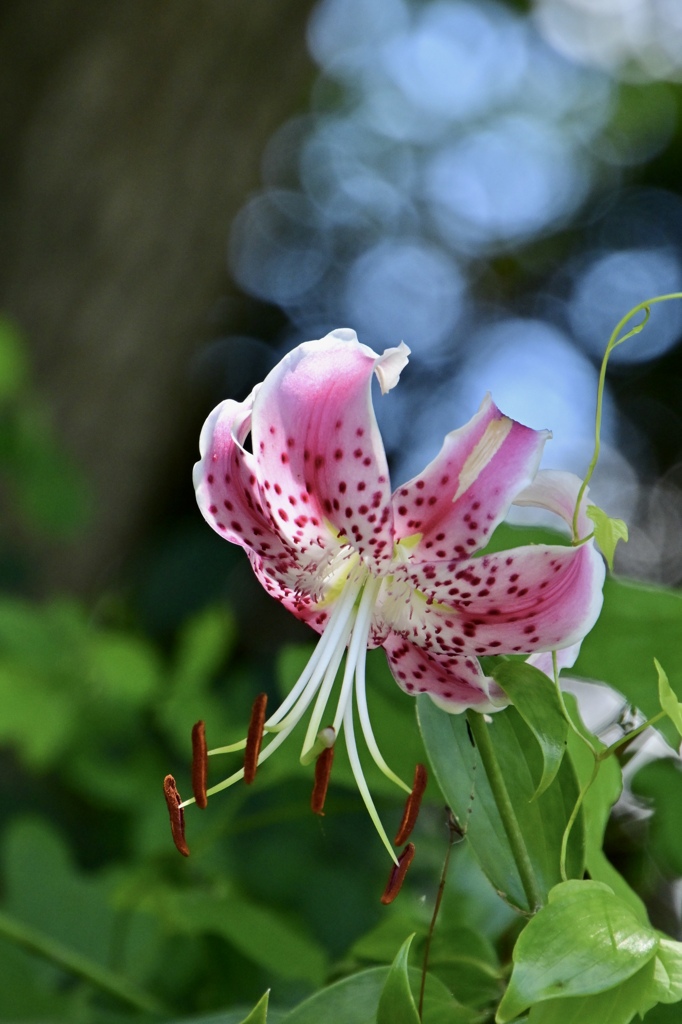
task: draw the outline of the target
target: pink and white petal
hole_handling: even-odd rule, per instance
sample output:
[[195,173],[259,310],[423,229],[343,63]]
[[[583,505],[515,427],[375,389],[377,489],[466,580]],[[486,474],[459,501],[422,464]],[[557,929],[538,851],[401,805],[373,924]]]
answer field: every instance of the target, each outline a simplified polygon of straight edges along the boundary
[[252,420],[252,440],[263,496],[279,529],[300,552],[319,545],[324,530],[338,542],[350,544],[376,570],[392,558],[393,535],[388,466],[371,399],[371,382],[375,372],[384,390],[394,386],[410,352],[404,344],[381,355],[359,343],[353,330],[339,330],[320,340],[302,344],[284,357],[263,382],[255,399]]
[[605,576],[605,563],[589,541],[577,547],[533,545],[465,561],[406,567],[410,582],[426,597],[444,628],[438,638],[440,647],[455,653],[467,652],[477,655],[524,653],[561,649],[581,641],[597,620],[603,601],[602,589]]
[[[571,527],[577,500],[582,481],[577,475],[568,472],[549,470],[543,470],[538,473],[533,481],[514,498],[513,504],[519,506],[531,506],[548,510],[559,516]],[[586,511],[590,504],[587,497],[589,489],[587,487],[582,499],[577,524],[579,537],[589,536],[593,531],[594,525],[586,515]]]
[[492,679],[484,675],[476,658],[471,656],[459,657],[426,651],[398,634],[391,632],[383,644],[391,671],[397,683],[405,692],[414,696],[426,692],[438,706],[451,713],[460,713],[470,708],[486,713],[498,710],[509,704],[508,698]]
[[231,542],[265,556],[269,553],[291,556],[292,552],[278,532],[263,506],[253,456],[243,448],[243,441],[250,431],[253,392],[244,402],[224,401],[210,413],[202,428],[200,439],[200,459],[193,468],[193,479],[198,505],[205,519],[214,530]]
[[[578,657],[581,646],[581,641],[570,646],[556,651],[557,661],[557,665],[559,672],[565,668],[571,668],[575,663]],[[537,668],[552,679],[554,678],[553,655],[551,651],[531,655],[526,659],[528,664]]]
[[421,474],[396,490],[393,501],[396,540],[419,533],[422,537],[411,551],[411,559],[424,559],[465,558],[486,545],[494,529],[505,516],[515,496],[532,481],[537,471],[545,442],[552,435],[547,431],[535,431],[503,415],[488,394],[475,416],[466,425],[447,434],[440,452]]
[[312,591],[312,587],[307,580],[301,586],[300,575],[291,572],[286,563],[275,559],[263,559],[249,551],[249,558],[256,577],[267,592],[299,619],[309,625],[319,633],[322,633],[327,624],[334,607],[334,602],[318,600]]

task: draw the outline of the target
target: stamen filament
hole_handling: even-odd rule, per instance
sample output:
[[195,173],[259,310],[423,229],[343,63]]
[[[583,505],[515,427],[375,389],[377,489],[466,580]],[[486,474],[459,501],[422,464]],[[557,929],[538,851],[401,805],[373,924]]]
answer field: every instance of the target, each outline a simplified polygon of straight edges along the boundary
[[372,616],[381,582],[380,578],[369,579],[364,588],[350,640],[343,679],[337,709],[333,723],[334,730],[338,733],[342,721],[344,717],[346,705],[350,702],[350,693],[358,662],[365,659],[368,639]]
[[398,859],[392,847],[384,829],[373,801],[363,774],[355,740],[353,718],[353,700],[347,700],[344,715],[344,732],[350,765],[357,785],[371,819],[394,864],[399,867]]
[[333,650],[337,643],[339,634],[346,631],[349,615],[352,611],[363,581],[359,579],[354,582],[350,582],[340,597],[308,663],[294,686],[277,710],[265,723],[265,728],[269,730],[280,722],[296,703],[299,697],[303,692],[330,648]]
[[247,741],[245,736],[242,740],[226,746],[210,749],[212,750],[207,751],[207,756],[211,756],[236,752],[245,749]]
[[[349,631],[339,636],[336,647],[326,668],[314,709],[309,722],[302,748],[300,760],[303,765],[310,764],[316,755],[315,748],[321,721],[325,711],[349,638]],[[338,728],[333,726],[335,732],[338,733]]]
[[407,793],[411,794],[411,789],[386,763],[378,747],[371,725],[367,702],[366,691],[365,659],[360,659],[356,668],[355,689],[358,714],[364,738],[368,749],[375,763],[382,773]]

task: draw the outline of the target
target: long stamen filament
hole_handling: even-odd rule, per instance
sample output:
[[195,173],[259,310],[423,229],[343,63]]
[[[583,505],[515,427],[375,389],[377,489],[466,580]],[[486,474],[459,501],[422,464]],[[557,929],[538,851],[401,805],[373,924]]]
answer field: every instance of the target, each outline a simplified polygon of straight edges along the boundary
[[366,695],[365,662],[361,657],[356,667],[355,684],[355,692],[359,719],[366,745],[376,765],[387,778],[392,781],[407,793],[411,794],[412,790],[401,778],[394,773],[386,763],[378,747],[371,725],[368,708]]
[[346,744],[350,765],[359,791],[372,821],[394,864],[399,867],[399,861],[386,834],[373,801],[363,774],[355,740],[353,717],[353,700],[347,700],[344,714],[344,729]]
[[365,658],[372,615],[381,583],[380,579],[370,579],[365,585],[355,621],[347,655],[344,675],[336,713],[333,723],[333,727],[338,734],[345,712],[346,705],[350,702],[351,690],[358,662]]
[[316,703],[306,733],[300,757],[301,763],[305,765],[311,763],[319,752],[317,748],[317,739],[321,721],[343,657],[348,639],[348,633],[339,636],[336,648],[331,657],[320,687]]
[[350,613],[354,606],[356,598],[362,586],[362,579],[353,581],[349,580],[347,587],[337,602],[329,621],[310,659],[297,682],[278,709],[265,723],[265,728],[269,731],[280,722],[294,705],[307,686],[309,682],[330,648],[333,650],[337,643],[339,634],[345,631]]
[[[343,601],[346,612],[342,622],[336,621],[332,636],[336,635],[336,647],[327,665],[319,665],[320,657],[316,658],[316,670],[311,677],[306,667],[304,673],[307,677],[305,685],[299,689],[299,697],[285,721],[281,721],[279,729],[273,738],[260,752],[257,764],[259,765],[278,749],[298,723],[313,699],[319,687],[331,676],[329,687],[333,684],[347,641],[348,620],[355,598],[362,584],[358,583],[357,587],[352,587],[353,595],[352,602]],[[244,777],[244,769],[241,768],[208,790],[206,796],[212,796],[230,787]],[[211,754],[245,749],[246,738],[226,748],[218,748],[209,752]],[[311,662],[328,634],[326,630],[311,658]],[[183,808],[195,802],[192,797],[182,803]],[[281,707],[275,714],[279,714]]]

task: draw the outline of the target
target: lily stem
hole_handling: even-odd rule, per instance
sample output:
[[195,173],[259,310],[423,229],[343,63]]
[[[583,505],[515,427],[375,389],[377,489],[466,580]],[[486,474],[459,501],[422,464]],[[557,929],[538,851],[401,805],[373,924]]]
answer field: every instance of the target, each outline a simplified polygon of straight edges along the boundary
[[484,717],[479,712],[467,711],[467,719],[484,769],[511,849],[531,913],[543,906],[543,898],[535,876],[526,844],[507,790]]
[[29,952],[43,957],[67,972],[79,977],[119,1000],[140,1011],[157,1015],[164,1015],[167,1011],[155,998],[137,988],[120,975],[98,964],[47,935],[0,911],[0,934]]

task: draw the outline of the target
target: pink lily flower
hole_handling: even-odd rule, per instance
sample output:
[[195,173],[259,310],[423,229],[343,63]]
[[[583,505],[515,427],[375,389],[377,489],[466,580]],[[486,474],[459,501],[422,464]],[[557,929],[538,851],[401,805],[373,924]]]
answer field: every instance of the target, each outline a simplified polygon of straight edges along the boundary
[[[480,669],[479,655],[525,654],[547,669],[551,651],[559,650],[561,664],[573,663],[580,643],[600,614],[605,569],[591,539],[569,546],[539,544],[478,556],[513,503],[547,508],[570,526],[580,481],[573,474],[537,472],[548,431],[534,431],[501,414],[488,395],[470,422],[446,436],[440,453],[418,476],[391,492],[386,456],[372,407],[371,384],[375,375],[384,395],[396,385],[410,353],[404,343],[379,355],[345,328],[300,346],[285,356],[244,402],[224,401],[209,416],[200,435],[201,458],[193,470],[197,499],[205,519],[222,537],[244,548],[263,587],[321,636],[307,667],[280,707],[263,722],[266,742],[255,758],[259,765],[281,745],[314,701],[300,759],[307,764],[330,747],[343,730],[353,773],[366,806],[393,861],[398,862],[375,809],[362,770],[355,737],[355,706],[366,746],[380,769],[408,794],[412,790],[384,763],[369,721],[365,684],[365,651],[382,645],[397,684],[408,694],[426,693],[442,708],[455,714],[470,708],[490,713],[507,705],[505,693]],[[344,655],[345,661],[331,726],[321,727],[326,711]],[[207,792],[213,794],[245,776],[242,768]],[[583,502],[580,518],[581,537],[592,533]],[[210,753],[244,750],[244,740]]]

